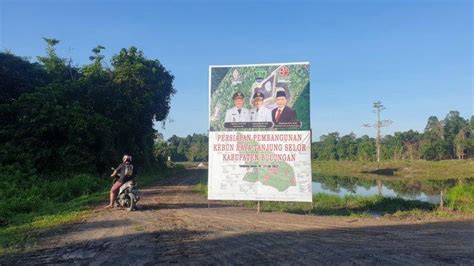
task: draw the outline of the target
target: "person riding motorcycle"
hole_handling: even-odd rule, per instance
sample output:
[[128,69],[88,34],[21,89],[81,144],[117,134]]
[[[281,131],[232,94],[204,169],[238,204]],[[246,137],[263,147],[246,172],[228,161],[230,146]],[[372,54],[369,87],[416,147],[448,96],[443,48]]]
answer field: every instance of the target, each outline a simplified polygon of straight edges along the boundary
[[111,188],[110,193],[110,200],[109,204],[104,208],[113,208],[114,206],[114,202],[120,188],[123,184],[129,181],[134,179],[134,177],[133,164],[131,164],[132,160],[132,156],[128,155],[124,155],[122,159],[122,163],[115,169],[111,175],[112,178],[118,174],[119,174],[119,178],[115,181]]

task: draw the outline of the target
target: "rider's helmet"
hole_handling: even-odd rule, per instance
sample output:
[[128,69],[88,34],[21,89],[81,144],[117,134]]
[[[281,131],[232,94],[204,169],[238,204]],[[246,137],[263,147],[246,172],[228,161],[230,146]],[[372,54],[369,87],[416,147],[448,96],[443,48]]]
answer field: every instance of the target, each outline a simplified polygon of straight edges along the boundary
[[123,162],[127,162],[131,163],[132,161],[132,156],[128,155],[124,155],[122,159]]

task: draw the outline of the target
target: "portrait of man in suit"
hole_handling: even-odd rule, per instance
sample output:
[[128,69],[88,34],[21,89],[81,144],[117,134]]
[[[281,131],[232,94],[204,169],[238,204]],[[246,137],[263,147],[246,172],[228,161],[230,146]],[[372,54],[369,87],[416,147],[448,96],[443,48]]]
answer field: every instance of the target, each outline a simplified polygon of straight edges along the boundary
[[274,123],[290,122],[294,122],[297,121],[297,115],[295,111],[289,107],[287,105],[287,96],[285,92],[286,91],[278,91],[276,94],[276,103],[277,107],[276,108],[272,110],[272,118]]

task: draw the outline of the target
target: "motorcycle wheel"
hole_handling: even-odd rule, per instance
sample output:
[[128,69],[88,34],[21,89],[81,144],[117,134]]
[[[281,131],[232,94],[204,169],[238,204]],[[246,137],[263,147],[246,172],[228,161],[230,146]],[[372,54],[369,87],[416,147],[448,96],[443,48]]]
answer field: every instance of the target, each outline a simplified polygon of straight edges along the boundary
[[133,193],[129,193],[128,195],[129,199],[128,206],[127,210],[130,211],[134,210],[136,207],[136,198],[134,194]]

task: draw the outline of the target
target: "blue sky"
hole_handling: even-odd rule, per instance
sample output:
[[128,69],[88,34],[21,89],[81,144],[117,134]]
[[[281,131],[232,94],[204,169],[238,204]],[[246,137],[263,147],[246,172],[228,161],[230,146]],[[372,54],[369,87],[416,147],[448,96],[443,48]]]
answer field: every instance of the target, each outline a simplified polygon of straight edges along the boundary
[[471,1],[374,1],[126,1],[0,1],[0,47],[32,59],[45,53],[45,45],[41,38],[45,36],[61,40],[57,53],[72,58],[77,65],[88,63],[89,51],[98,44],[105,46],[107,59],[124,47],[135,46],[144,51],[146,57],[159,59],[175,76],[175,86],[178,92],[173,98],[170,117],[174,122],[166,124],[166,129],[156,126],[167,138],[174,134],[181,136],[194,133],[206,133],[208,124],[208,66],[222,64],[247,64],[309,61],[311,65],[311,120],[314,139],[318,139],[320,135],[335,131],[345,135],[352,131],[358,135],[375,133],[360,125],[375,120],[370,106],[378,99],[387,107],[381,118],[394,120],[394,124],[383,130],[384,134],[411,129],[422,131],[429,116],[436,115],[441,119],[451,110],[458,110],[465,119],[473,114],[473,5]]

